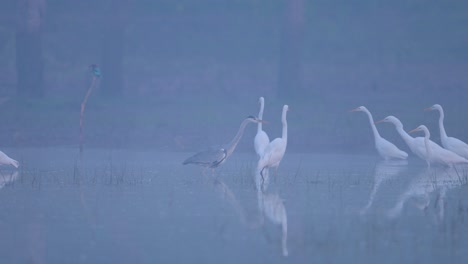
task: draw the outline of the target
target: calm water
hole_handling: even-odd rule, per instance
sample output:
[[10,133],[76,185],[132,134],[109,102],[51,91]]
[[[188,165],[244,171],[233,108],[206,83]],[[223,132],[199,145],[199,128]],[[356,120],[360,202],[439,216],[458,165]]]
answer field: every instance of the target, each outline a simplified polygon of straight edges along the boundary
[[256,190],[254,171],[256,159],[254,154],[235,153],[217,172],[217,177],[203,176],[201,168],[194,166],[182,166],[181,162],[192,153],[171,153],[109,150],[86,150],[82,164],[75,149],[22,149],[7,151],[11,156],[18,157],[23,166],[18,172],[2,167],[0,179],[0,249],[1,263],[167,263],[171,262],[196,263],[396,263],[466,263],[468,256],[468,190],[466,169],[450,170],[442,168],[427,169],[424,162],[413,158],[406,163],[384,163],[374,156],[288,153],[282,163],[277,176],[271,171],[269,183],[263,192]]

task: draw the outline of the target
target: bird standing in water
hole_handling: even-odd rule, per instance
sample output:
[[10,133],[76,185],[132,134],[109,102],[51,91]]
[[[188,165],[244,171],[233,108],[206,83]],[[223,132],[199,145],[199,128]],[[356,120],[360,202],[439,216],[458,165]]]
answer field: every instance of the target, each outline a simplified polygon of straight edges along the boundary
[[423,125],[421,125],[409,132],[410,133],[421,131],[425,134],[424,139],[427,155],[426,153],[426,161],[429,168],[432,163],[436,163],[445,165],[452,168],[455,164],[468,163],[468,160],[460,156],[453,152],[443,148],[437,145],[437,148],[433,148],[430,144],[430,133],[427,127]]
[[230,157],[240,140],[246,127],[250,123],[264,123],[264,121],[252,116],[248,116],[241,124],[237,133],[233,139],[224,147],[214,148],[196,153],[196,154],[186,159],[183,163],[183,165],[189,164],[193,164],[201,166],[212,169],[214,174],[214,169],[218,167],[225,162],[228,157]]
[[[276,174],[280,163],[285,153],[287,145],[287,137],[288,139],[287,131],[288,129],[286,115],[289,109],[288,105],[284,105],[282,112],[282,137],[277,138],[270,142],[265,149],[264,154],[258,162],[257,169],[262,177],[262,179],[268,181],[268,172],[269,168],[274,167]],[[265,176],[265,168],[267,172]]]
[[[260,159],[263,155],[266,148],[270,141],[268,136],[266,132],[262,129],[262,123],[258,123],[257,128],[257,133],[254,139],[254,144],[255,150]],[[264,105],[264,98],[260,96],[259,100],[260,108],[258,118],[262,120],[263,119]]]
[[381,137],[375,125],[372,115],[368,109],[363,106],[361,106],[351,110],[353,112],[363,112],[367,114],[374,136],[375,146],[379,154],[382,158],[386,160],[391,159],[405,159],[409,156],[407,153],[401,150],[392,143],[385,139]]
[[436,110],[440,113],[439,120],[440,138],[443,147],[465,158],[466,159],[468,159],[468,145],[464,142],[456,138],[447,136],[444,125],[444,111],[441,105],[437,104],[434,104],[434,105],[428,108],[424,109],[426,111],[431,111]]
[[[415,155],[424,160],[427,160],[427,155],[424,137],[413,137],[407,133],[404,129],[402,122],[394,116],[389,116],[379,121],[375,122],[375,124],[384,123],[392,123],[397,131],[410,149]],[[428,144],[435,149],[441,147],[433,141],[429,140]]]

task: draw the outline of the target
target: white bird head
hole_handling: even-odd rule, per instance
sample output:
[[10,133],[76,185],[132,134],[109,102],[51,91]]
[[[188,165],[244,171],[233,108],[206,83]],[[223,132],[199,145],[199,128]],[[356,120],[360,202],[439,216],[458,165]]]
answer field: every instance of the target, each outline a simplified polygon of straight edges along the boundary
[[245,119],[247,119],[251,122],[256,123],[263,123],[263,124],[267,123],[267,121],[259,119],[259,118],[253,116],[249,116]]
[[416,128],[410,131],[409,132],[409,133],[413,133],[422,131],[424,132],[428,131],[427,127],[425,125],[421,125]]
[[356,108],[355,108],[349,111],[353,112],[357,112],[361,111],[362,112],[367,111],[367,108],[364,106],[360,106]]
[[431,111],[436,110],[440,111],[442,110],[442,106],[439,104],[435,104],[432,106],[424,109],[424,111]]
[[259,104],[263,104],[264,102],[264,97],[260,97],[258,101]]
[[401,123],[398,118],[397,118],[393,116],[388,116],[383,119],[375,122],[375,124],[377,124],[385,122],[390,123],[397,124]]

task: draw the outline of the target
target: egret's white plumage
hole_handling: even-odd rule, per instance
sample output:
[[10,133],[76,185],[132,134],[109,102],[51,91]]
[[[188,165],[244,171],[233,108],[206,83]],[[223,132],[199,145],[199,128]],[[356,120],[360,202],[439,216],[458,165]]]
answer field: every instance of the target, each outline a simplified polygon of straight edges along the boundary
[[[387,116],[387,117],[379,121],[375,122],[376,124],[384,122],[391,123],[394,125],[397,131],[408,146],[413,153],[420,158],[424,160],[426,160],[427,156],[425,144],[424,139],[424,137],[413,137],[406,132],[403,128],[403,125],[401,121],[397,118],[393,116]],[[429,144],[434,148],[438,148],[438,145],[430,140],[429,139]]]
[[0,165],[11,165],[18,169],[19,166],[19,162],[11,158],[4,153],[5,152],[0,151]]
[[435,104],[431,107],[424,109],[430,111],[435,110],[439,111],[440,116],[439,117],[439,123],[440,135],[441,143],[444,148],[449,150],[465,158],[466,159],[468,159],[468,144],[456,138],[452,137],[448,137],[444,126],[444,112],[442,106],[438,104]]
[[[263,156],[265,149],[269,143],[270,142],[269,138],[267,134],[263,129],[262,131],[262,123],[258,123],[257,132],[257,133],[254,139],[254,144],[255,150],[260,159]],[[264,103],[264,98],[260,96],[259,100],[260,108],[258,118],[263,121]]]
[[386,160],[393,159],[405,159],[409,156],[407,153],[401,150],[392,143],[385,139],[381,137],[374,123],[372,115],[368,109],[364,106],[360,106],[350,111],[357,112],[363,112],[367,114],[369,119],[370,124],[374,135],[375,146],[379,154],[382,158]]
[[426,160],[429,166],[434,163],[441,164],[448,166],[452,166],[456,164],[464,163],[468,163],[468,160],[460,156],[453,152],[448,150],[441,147],[436,144],[439,147],[433,148],[429,141],[430,133],[426,126],[420,125],[415,129],[409,132],[411,133],[415,132],[420,131],[424,132],[424,141],[426,149]]
[[278,167],[285,153],[287,145],[287,125],[286,114],[288,110],[288,105],[284,105],[282,112],[282,137],[275,139],[269,143],[265,149],[264,154],[259,160],[257,168],[263,177],[264,170],[273,167],[277,170]]

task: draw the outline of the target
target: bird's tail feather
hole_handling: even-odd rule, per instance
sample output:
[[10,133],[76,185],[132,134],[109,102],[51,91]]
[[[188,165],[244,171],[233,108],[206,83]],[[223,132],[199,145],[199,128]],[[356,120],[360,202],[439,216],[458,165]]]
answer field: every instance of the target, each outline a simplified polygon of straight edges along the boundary
[[12,165],[16,168],[20,167],[19,166],[19,162],[13,159],[11,159],[10,163],[11,161],[11,165]]
[[185,160],[184,160],[182,164],[184,165],[188,164],[193,163],[193,159],[194,158],[190,157],[188,158]]

